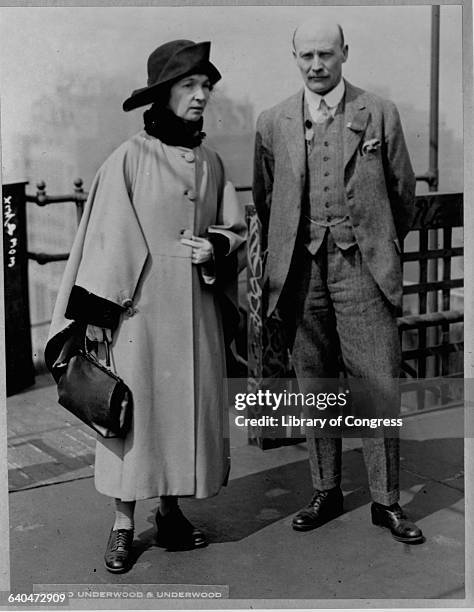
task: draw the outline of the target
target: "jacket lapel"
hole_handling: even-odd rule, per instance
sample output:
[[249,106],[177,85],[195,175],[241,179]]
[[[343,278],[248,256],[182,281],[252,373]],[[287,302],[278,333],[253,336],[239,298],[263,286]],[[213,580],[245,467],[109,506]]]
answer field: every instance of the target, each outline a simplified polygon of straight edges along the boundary
[[282,129],[289,155],[293,171],[299,181],[305,174],[305,156],[306,156],[303,126],[303,89],[291,98],[285,111],[283,116]]
[[367,126],[369,116],[369,112],[366,106],[363,92],[357,89],[346,81],[345,108],[344,146],[344,167],[346,167],[356,151]]

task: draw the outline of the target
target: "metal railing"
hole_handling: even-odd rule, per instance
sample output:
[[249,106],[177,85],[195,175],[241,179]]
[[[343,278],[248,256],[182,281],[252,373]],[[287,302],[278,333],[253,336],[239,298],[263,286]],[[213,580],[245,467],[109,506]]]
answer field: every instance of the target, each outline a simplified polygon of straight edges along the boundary
[[[449,376],[449,354],[460,351],[462,347],[459,342],[450,342],[449,326],[463,321],[463,313],[451,310],[451,290],[463,287],[463,279],[451,279],[451,258],[462,256],[463,247],[452,247],[452,231],[454,227],[462,226],[462,194],[441,194],[432,193],[416,197],[417,212],[411,230],[419,232],[419,247],[417,251],[404,252],[402,256],[403,263],[417,263],[419,267],[418,282],[404,285],[404,296],[414,295],[418,296],[418,312],[399,318],[399,328],[402,333],[416,331],[418,335],[418,342],[416,348],[411,347],[404,350],[403,369],[408,376],[423,378],[427,375],[427,360],[431,357],[440,357],[441,363],[435,375]],[[78,178],[74,182],[74,192],[66,195],[47,195],[44,181],[37,183],[37,192],[35,196],[27,195],[27,201],[35,203],[40,206],[70,202],[75,204],[78,223],[88,194],[84,191],[82,179]],[[28,258],[41,264],[68,259],[68,253],[53,254],[28,252]],[[250,244],[260,237],[252,236],[252,232],[259,232],[259,225],[251,219],[255,212],[254,207],[250,204],[247,208],[247,218],[250,230]],[[429,296],[441,292],[442,301],[440,310],[433,311],[430,305]],[[429,274],[429,264],[436,266],[438,261],[442,262],[442,274],[440,279]],[[430,339],[438,340],[439,335],[429,337],[429,330],[435,328],[441,329],[441,343],[430,344]],[[259,264],[250,259],[261,256],[250,251],[249,270],[258,269]],[[430,235],[437,230],[441,230],[442,236],[440,245],[438,235],[433,245]],[[252,191],[250,186],[240,186],[236,188],[239,193]],[[430,182],[433,178],[427,174],[416,178]],[[255,288],[255,281],[247,285],[250,295]],[[258,303],[258,296],[252,295],[253,304]]]
[[[417,279],[411,282],[404,282],[403,292],[405,305],[408,300],[416,299],[415,312],[406,310],[406,314],[397,319],[402,345],[402,371],[405,378],[402,387],[408,411],[419,412],[459,405],[459,398],[440,379],[439,383],[421,385],[415,382],[426,377],[462,377],[462,358],[458,364],[451,362],[454,355],[462,355],[464,344],[459,328],[463,321],[463,312],[452,307],[452,291],[463,287],[463,278],[452,278],[452,258],[463,256],[463,247],[453,245],[453,229],[463,225],[463,193],[449,194],[432,193],[417,197],[415,202],[417,211],[410,232],[418,235],[418,249],[402,252],[402,265],[413,264],[418,266]],[[265,319],[262,309],[262,292],[263,254],[261,248],[261,227],[254,207],[247,208],[247,220],[249,228],[248,251],[248,357],[249,379],[253,388],[258,388],[262,381],[269,378],[291,379],[294,375],[291,369],[291,359],[284,341],[282,322],[275,318]],[[272,434],[271,428],[255,427],[250,430],[250,439],[262,448],[276,447],[286,442]],[[441,278],[428,277],[428,263],[441,261]],[[433,311],[429,295],[441,293],[441,310]],[[437,240],[434,249],[428,235],[433,232],[442,234],[441,241]],[[300,436],[297,432],[288,436],[299,442]],[[430,330],[439,330],[440,333],[430,334]],[[410,396],[415,392],[414,401]]]
[[[87,199],[87,194],[83,188],[83,182],[81,178],[77,178],[74,182],[74,193],[65,195],[47,195],[46,190],[46,183],[43,181],[38,182],[36,195],[26,195],[26,202],[34,203],[41,207],[53,204],[62,203],[74,203],[76,207],[77,224],[79,224],[83,211],[84,204]],[[41,253],[28,251],[28,258],[42,265],[52,262],[64,261],[68,259],[70,253],[59,253],[55,254],[40,252]]]
[[[462,226],[462,194],[445,194],[431,193],[427,195],[417,196],[416,201],[417,212],[411,230],[419,232],[419,247],[417,251],[404,252],[402,256],[403,263],[416,262],[419,266],[419,275],[418,282],[404,285],[403,292],[405,296],[418,295],[418,313],[399,318],[399,327],[402,332],[417,330],[419,335],[419,346],[415,349],[407,349],[404,353],[404,370],[409,376],[426,377],[426,357],[438,355],[442,357],[442,368],[438,375],[448,375],[447,354],[461,350],[459,343],[450,343],[446,341],[446,334],[450,325],[461,322],[463,318],[463,313],[451,310],[451,289],[463,287],[463,279],[451,279],[451,259],[463,255],[463,247],[452,247],[452,228]],[[26,200],[41,206],[62,203],[74,203],[76,207],[77,223],[80,221],[87,195],[83,187],[83,180],[79,178],[74,181],[74,192],[66,195],[47,195],[45,181],[38,182],[36,195],[27,195]],[[69,253],[40,253],[28,251],[28,258],[42,265],[51,262],[62,261],[68,258]],[[441,326],[443,341],[440,346],[427,346],[427,329]],[[428,296],[439,291],[442,295],[442,307],[440,312],[429,312]],[[428,265],[441,259],[443,267],[441,279],[428,278]],[[251,218],[255,213],[254,205],[247,205],[247,219],[252,241],[252,231],[259,232],[258,224],[252,223]],[[435,248],[431,248],[430,231],[442,229],[442,243],[439,247],[437,238]],[[428,171],[427,175],[417,176],[417,180],[426,180],[429,184],[433,179]],[[250,186],[237,186],[236,192],[251,192]],[[415,370],[409,362],[418,359],[418,366]],[[249,270],[257,267],[254,262],[249,262]]]
[[[435,376],[452,375],[451,356],[463,350],[462,342],[454,338],[451,330],[463,321],[463,313],[452,308],[452,291],[463,287],[463,279],[452,278],[451,258],[463,256],[463,247],[452,245],[452,229],[462,225],[462,194],[446,194],[430,193],[416,198],[417,213],[412,230],[419,233],[419,246],[417,250],[403,253],[403,264],[415,262],[418,266],[418,279],[404,286],[404,296],[416,296],[417,308],[415,313],[410,312],[399,319],[399,329],[405,339],[403,368],[406,376],[421,378],[427,376],[427,362],[437,358]],[[258,287],[261,262],[252,250],[259,243],[258,224],[253,205],[249,205],[246,210],[250,231],[249,247],[248,286],[249,304],[244,307],[252,321],[256,320],[252,309],[259,305]],[[46,184],[42,181],[37,184],[36,195],[24,195],[25,201],[42,207],[57,204],[71,203],[75,205],[77,221],[79,222],[87,196],[81,179],[75,179],[73,193],[62,195],[48,195],[46,189]],[[33,252],[28,250],[24,257],[41,265],[68,259],[68,253]],[[250,327],[246,344],[250,348],[262,341],[260,333]],[[433,279],[428,273],[428,265],[441,261],[441,277]],[[440,294],[439,308],[433,310],[429,296]],[[435,247],[433,249],[429,236],[430,232],[438,234]],[[239,186],[237,192],[249,192],[251,187]],[[24,233],[26,238],[26,215],[23,210]],[[24,318],[30,327],[28,311]],[[438,334],[430,335],[431,329],[438,330]],[[28,302],[23,290],[22,301]],[[252,355],[249,363],[252,370]],[[261,346],[254,350],[262,351]]]

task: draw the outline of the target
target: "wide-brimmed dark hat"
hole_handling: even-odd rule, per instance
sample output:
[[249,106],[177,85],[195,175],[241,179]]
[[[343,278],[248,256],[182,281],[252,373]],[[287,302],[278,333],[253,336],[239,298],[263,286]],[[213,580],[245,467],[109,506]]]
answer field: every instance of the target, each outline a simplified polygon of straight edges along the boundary
[[173,82],[193,73],[206,74],[209,78],[211,84],[215,84],[222,76],[209,59],[211,43],[207,41],[198,43],[188,40],[174,40],[160,46],[149,56],[147,64],[148,78],[147,87],[135,90],[123,104],[123,110],[127,111],[153,103],[164,86],[170,86]]

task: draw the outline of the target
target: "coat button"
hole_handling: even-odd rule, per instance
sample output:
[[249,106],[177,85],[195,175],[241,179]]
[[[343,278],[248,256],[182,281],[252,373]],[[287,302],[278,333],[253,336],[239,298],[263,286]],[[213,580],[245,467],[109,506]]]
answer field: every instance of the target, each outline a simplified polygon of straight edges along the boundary
[[185,191],[185,195],[187,196],[189,200],[194,201],[196,200],[197,196],[196,192],[194,190],[190,189],[189,189]]
[[124,300],[123,299],[122,304],[121,304],[125,311],[125,315],[128,317],[132,317],[137,312],[134,306],[133,300],[129,298],[128,298]]
[[193,152],[191,151],[184,153],[184,158],[187,162],[191,163],[194,162],[195,158],[195,156]]

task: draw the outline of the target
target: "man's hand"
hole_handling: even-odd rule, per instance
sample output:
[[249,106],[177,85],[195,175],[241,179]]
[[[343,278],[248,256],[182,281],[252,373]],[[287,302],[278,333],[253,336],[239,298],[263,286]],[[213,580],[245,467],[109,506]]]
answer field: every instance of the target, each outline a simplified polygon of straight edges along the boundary
[[110,329],[103,328],[93,325],[88,325],[86,331],[86,336],[88,340],[93,341],[100,342],[104,342],[104,339],[111,343],[112,339],[112,333]]
[[212,260],[213,256],[213,246],[211,242],[204,238],[192,236],[192,239],[185,238],[181,238],[181,244],[192,247],[192,264],[202,264]]

